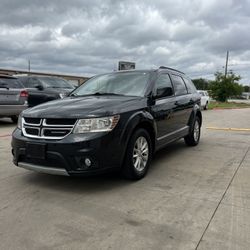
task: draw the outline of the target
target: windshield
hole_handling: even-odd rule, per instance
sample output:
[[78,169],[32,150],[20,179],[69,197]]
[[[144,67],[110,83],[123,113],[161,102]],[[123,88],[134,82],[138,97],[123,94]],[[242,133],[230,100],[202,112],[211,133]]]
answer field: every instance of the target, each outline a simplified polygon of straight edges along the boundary
[[40,81],[44,84],[46,88],[59,88],[70,89],[74,89],[74,88],[71,84],[64,80],[59,78],[47,77],[43,77],[45,78],[39,78]]
[[122,73],[113,73],[97,76],[90,79],[73,92],[72,95],[75,96],[102,94],[112,94],[130,96],[144,96],[147,84],[149,77],[149,72],[124,72]]

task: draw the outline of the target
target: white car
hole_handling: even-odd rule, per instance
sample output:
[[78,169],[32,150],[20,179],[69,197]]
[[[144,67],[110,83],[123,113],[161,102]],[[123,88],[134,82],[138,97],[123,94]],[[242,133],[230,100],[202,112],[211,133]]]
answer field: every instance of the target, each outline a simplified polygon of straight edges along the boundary
[[201,107],[205,110],[209,109],[208,108],[208,105],[210,101],[210,98],[208,92],[203,90],[198,90],[199,95],[200,93],[201,99]]

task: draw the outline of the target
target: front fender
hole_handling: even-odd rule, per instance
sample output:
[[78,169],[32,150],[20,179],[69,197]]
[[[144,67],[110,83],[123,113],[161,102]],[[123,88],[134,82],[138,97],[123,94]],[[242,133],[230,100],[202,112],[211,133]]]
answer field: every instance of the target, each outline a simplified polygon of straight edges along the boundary
[[126,149],[127,147],[128,142],[131,137],[131,136],[137,127],[142,126],[142,127],[146,126],[151,128],[154,134],[158,133],[157,132],[157,128],[153,117],[149,112],[145,111],[139,111],[130,116],[125,125],[121,136],[121,141],[120,143],[125,146]]

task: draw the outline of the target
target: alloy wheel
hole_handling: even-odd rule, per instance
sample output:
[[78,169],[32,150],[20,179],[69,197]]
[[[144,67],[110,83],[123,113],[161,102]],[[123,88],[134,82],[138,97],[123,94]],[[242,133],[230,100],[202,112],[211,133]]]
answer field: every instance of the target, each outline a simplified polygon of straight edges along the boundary
[[135,169],[140,172],[144,170],[147,164],[149,155],[149,146],[147,141],[145,137],[141,136],[139,137],[138,137],[135,143],[133,151],[133,164]]
[[195,141],[197,142],[199,140],[200,132],[200,125],[198,121],[196,119],[194,126],[193,136]]

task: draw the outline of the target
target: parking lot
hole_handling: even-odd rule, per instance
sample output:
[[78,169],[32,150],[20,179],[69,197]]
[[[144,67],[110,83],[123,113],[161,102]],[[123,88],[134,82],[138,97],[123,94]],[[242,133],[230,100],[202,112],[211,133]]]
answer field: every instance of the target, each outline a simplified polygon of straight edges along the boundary
[[7,119],[0,120],[0,249],[155,249],[249,249],[250,243],[250,149],[250,131],[238,131],[207,129],[208,127],[219,128],[249,128],[250,120],[250,108],[239,110],[220,110],[203,112],[204,119],[200,144],[196,147],[186,147],[182,140],[177,142],[158,152],[147,176],[139,182],[133,182],[122,179],[115,175],[109,175],[87,178],[75,178],[55,176],[36,173],[15,167],[12,163],[10,151],[11,132],[14,128],[13,124]]

